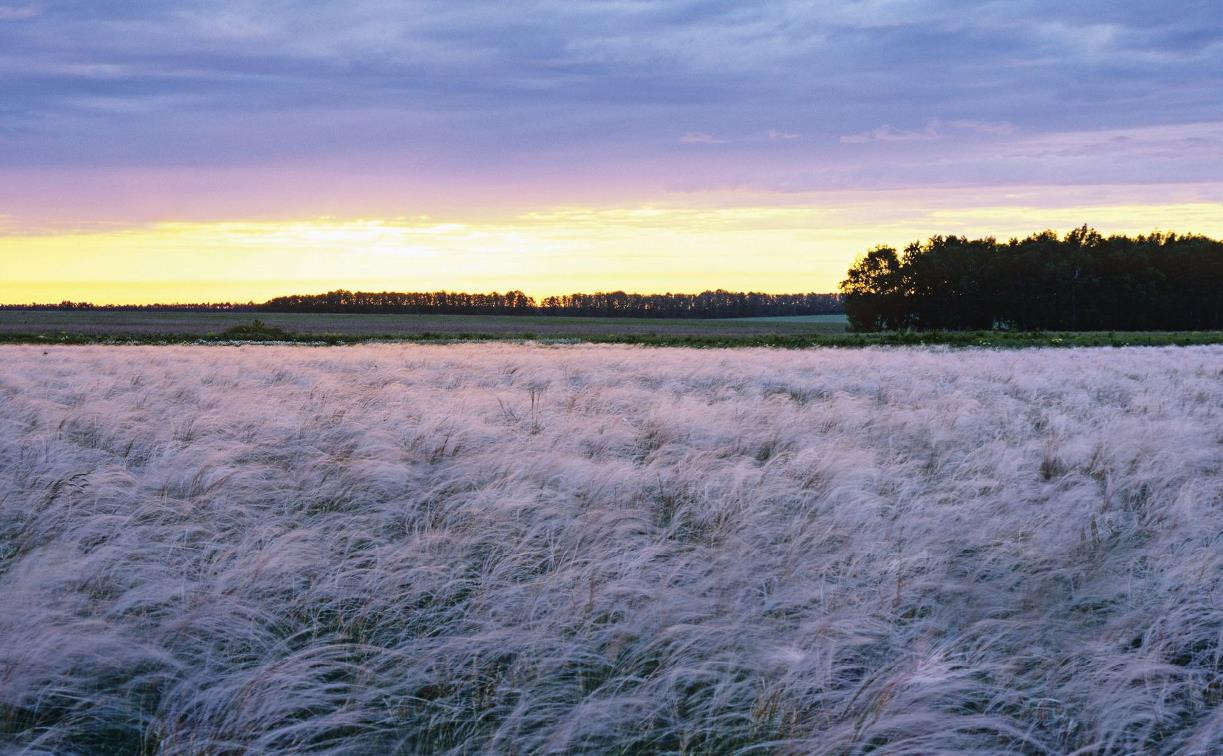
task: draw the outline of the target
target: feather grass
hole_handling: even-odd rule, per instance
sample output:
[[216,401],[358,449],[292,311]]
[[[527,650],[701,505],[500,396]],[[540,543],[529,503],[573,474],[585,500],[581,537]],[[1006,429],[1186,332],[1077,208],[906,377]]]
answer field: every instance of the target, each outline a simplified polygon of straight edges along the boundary
[[341,347],[0,347],[0,738],[16,751],[61,753],[382,752],[1209,753],[1223,748],[1223,357],[1220,347],[959,351],[913,348],[809,351],[660,349],[489,344]]

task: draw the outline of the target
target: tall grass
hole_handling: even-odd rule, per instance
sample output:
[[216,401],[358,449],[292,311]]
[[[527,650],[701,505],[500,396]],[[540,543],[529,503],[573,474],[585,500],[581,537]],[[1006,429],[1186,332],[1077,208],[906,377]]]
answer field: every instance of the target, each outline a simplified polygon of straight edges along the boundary
[[32,752],[691,752],[914,753],[973,751],[1032,753],[1218,752],[1223,733],[1223,348],[991,351],[883,349],[788,352],[464,344],[342,347],[0,347],[0,743]]

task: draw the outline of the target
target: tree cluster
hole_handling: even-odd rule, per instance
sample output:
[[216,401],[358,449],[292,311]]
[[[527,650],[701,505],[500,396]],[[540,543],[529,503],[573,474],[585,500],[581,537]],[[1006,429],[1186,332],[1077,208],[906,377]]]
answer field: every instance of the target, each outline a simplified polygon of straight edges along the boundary
[[756,292],[705,291],[699,294],[632,294],[621,291],[571,294],[546,298],[539,302],[520,291],[495,292],[487,294],[455,292],[358,292],[335,290],[322,294],[304,294],[279,296],[262,303],[205,303],[126,305],[97,305],[87,302],[64,301],[56,304],[20,304],[0,305],[0,310],[203,311],[303,313],[376,313],[541,315],[660,318],[716,318],[829,314],[842,313],[842,295],[834,293],[769,294]]
[[514,314],[532,314],[536,309],[534,300],[520,291],[510,291],[503,293],[476,294],[456,292],[353,292],[342,289],[315,295],[288,295],[274,298],[256,306],[259,311],[272,312],[361,313]]
[[852,329],[863,331],[898,330],[971,330],[996,328],[1022,330],[1213,330],[1223,328],[1223,242],[1202,236],[1155,233],[1143,236],[1103,236],[1085,225],[1061,237],[1051,230],[1002,243],[991,237],[979,239],[937,235],[925,243],[912,243],[901,253],[887,246],[876,247],[854,263],[841,285],[845,310]]
[[630,294],[622,291],[572,294],[545,298],[539,303],[519,291],[487,294],[474,294],[451,292],[352,292],[339,290],[317,295],[295,295],[278,297],[257,306],[261,312],[322,312],[500,314],[533,314],[569,316],[667,318],[707,318],[841,313],[841,296],[837,294],[769,294],[750,292],[708,291],[697,294]]
[[95,304],[90,302],[66,300],[56,303],[0,304],[0,310],[84,311],[97,311],[200,312],[255,312],[257,306],[254,302],[242,303],[221,302],[217,303],[166,303],[144,304]]
[[770,294],[755,292],[732,292],[719,289],[695,294],[668,293],[662,294],[631,294],[621,291],[586,294],[579,293],[545,298],[541,303],[540,311],[544,314],[611,317],[665,318],[725,318],[833,314],[842,312],[841,296],[837,294],[803,293],[795,294]]

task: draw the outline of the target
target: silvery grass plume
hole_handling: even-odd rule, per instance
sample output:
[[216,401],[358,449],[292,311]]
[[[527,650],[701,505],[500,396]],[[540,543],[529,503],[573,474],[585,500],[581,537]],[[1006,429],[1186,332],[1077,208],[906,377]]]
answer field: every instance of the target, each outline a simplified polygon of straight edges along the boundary
[[1223,348],[972,351],[893,349],[788,351],[473,344],[448,346],[0,348],[0,740],[16,753],[766,752],[847,754],[1219,752],[1223,736]]

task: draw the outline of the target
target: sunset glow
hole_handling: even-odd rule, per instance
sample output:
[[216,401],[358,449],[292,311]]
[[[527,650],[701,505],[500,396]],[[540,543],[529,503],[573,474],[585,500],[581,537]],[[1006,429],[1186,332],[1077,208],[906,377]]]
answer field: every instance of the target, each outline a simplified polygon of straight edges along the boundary
[[128,12],[81,2],[0,4],[0,302],[91,300],[99,303],[254,299],[335,288],[489,290],[520,289],[536,296],[579,290],[833,290],[856,255],[879,243],[899,245],[935,234],[1016,235],[1088,224],[1106,233],[1143,233],[1158,229],[1223,235],[1223,43],[1203,19],[1111,4],[1039,7],[1023,3],[965,11],[952,3],[867,2],[814,8],[781,2],[739,5],[534,3],[524,14],[493,4],[418,3],[402,11],[376,3],[259,4],[205,0]]
[[1103,231],[1121,233],[1190,228],[1223,236],[1223,218],[1213,202],[1051,206],[996,204],[924,210],[913,197],[902,207],[890,200],[815,206],[561,208],[473,222],[423,217],[414,218],[155,223],[114,230],[0,236],[0,259],[6,261],[0,300],[129,303],[262,300],[288,292],[311,293],[340,287],[356,290],[522,290],[534,296],[598,290],[673,291],[724,288],[778,292],[792,290],[834,291],[856,254],[880,242],[899,246],[935,233],[1022,235],[1046,227],[1065,232],[1090,217]]

